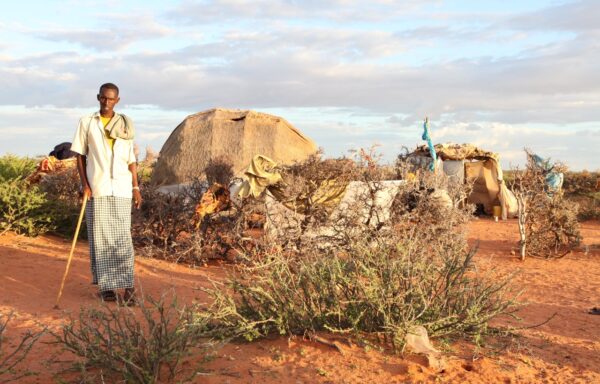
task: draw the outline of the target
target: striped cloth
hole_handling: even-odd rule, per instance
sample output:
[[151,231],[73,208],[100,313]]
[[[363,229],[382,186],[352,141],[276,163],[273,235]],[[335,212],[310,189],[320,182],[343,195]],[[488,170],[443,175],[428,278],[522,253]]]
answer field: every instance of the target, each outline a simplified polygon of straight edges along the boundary
[[131,236],[131,198],[111,196],[103,196],[90,199],[86,207],[86,220],[90,252],[90,262],[93,284],[98,284],[100,291],[112,290],[122,288],[134,288],[134,254]]

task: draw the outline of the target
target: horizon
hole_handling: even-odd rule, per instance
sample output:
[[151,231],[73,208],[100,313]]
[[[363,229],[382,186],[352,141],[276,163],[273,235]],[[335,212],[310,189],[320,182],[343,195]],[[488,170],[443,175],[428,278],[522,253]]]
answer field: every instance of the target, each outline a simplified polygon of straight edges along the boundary
[[600,169],[597,153],[600,143],[600,76],[598,72],[600,27],[593,16],[600,13],[600,2],[548,0],[475,2],[466,0],[449,2],[436,0],[324,1],[178,1],[167,4],[159,1],[84,1],[59,2],[25,1],[9,4],[0,16],[0,83],[5,91],[0,96],[0,155],[38,156],[48,154],[57,143],[71,141],[79,118],[98,109],[95,97],[101,83],[113,82],[119,86],[121,101],[116,110],[133,118],[140,137],[135,140],[143,154],[149,145],[158,153],[168,136],[186,116],[216,107],[253,110],[281,116],[323,148],[327,157],[347,156],[349,150],[378,145],[385,161],[390,163],[403,149],[421,145],[422,119],[429,117],[433,143],[470,143],[499,154],[504,170],[525,164],[524,147],[541,156],[565,163],[573,171]]

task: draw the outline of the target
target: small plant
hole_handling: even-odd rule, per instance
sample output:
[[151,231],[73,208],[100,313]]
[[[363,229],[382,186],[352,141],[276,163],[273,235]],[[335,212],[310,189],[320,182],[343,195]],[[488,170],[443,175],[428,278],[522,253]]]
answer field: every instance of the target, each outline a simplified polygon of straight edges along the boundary
[[6,349],[4,344],[7,340],[6,333],[7,325],[14,316],[12,313],[6,314],[0,313],[0,383],[6,383],[11,382],[32,374],[30,371],[21,369],[21,364],[25,359],[39,338],[45,334],[46,328],[38,332],[32,332],[28,331],[11,351]]
[[[176,297],[168,302],[164,295],[158,300],[148,299],[141,302],[139,315],[132,309],[125,307],[105,307],[101,310],[93,309],[82,310],[76,320],[72,318],[63,327],[61,332],[53,333],[57,343],[80,358],[79,369],[83,377],[92,377],[96,374],[101,374],[114,380],[135,383],[155,383],[159,381],[171,382],[183,376],[182,362],[195,350],[200,350],[207,354],[215,345],[205,338],[206,324],[195,319],[196,311],[191,307],[178,307]],[[194,369],[189,375],[195,375]]]

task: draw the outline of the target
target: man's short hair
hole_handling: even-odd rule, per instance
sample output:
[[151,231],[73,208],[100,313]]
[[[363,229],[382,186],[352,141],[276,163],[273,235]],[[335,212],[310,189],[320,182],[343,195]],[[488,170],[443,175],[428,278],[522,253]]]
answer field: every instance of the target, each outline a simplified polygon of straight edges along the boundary
[[115,91],[116,91],[117,95],[119,94],[119,90],[118,86],[113,83],[105,83],[100,86],[99,93],[101,93],[103,89],[111,89]]

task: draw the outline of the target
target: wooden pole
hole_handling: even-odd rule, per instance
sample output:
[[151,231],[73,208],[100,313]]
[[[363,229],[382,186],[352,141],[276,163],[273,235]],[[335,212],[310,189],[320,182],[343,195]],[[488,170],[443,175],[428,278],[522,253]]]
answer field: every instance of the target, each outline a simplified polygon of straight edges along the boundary
[[86,205],[88,198],[87,194],[84,194],[83,202],[82,205],[75,233],[73,239],[72,244],[65,271],[62,280],[55,304],[54,309],[59,309],[59,301],[62,295],[63,290],[64,286],[70,267],[71,262],[78,236],[82,221],[85,211]]

